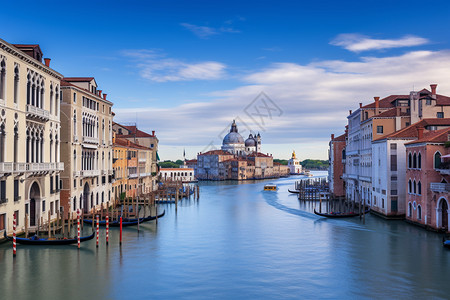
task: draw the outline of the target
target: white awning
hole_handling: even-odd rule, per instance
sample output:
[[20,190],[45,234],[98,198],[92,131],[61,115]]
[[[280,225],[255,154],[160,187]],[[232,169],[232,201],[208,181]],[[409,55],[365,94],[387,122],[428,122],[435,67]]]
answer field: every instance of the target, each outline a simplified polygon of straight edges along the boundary
[[441,160],[443,158],[450,158],[450,154],[445,155],[441,156]]

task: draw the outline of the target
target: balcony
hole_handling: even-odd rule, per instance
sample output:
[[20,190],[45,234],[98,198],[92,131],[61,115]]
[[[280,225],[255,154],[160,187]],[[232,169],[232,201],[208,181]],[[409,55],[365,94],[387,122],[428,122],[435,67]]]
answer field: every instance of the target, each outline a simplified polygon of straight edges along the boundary
[[95,177],[100,175],[100,170],[82,170],[80,174],[82,175],[80,176],[87,177]]
[[79,177],[81,174],[81,172],[79,171],[74,171],[73,173],[73,177]]
[[434,192],[443,193],[445,193],[450,192],[450,184],[448,183],[430,183],[430,190]]
[[26,109],[27,115],[26,113],[27,118],[30,118],[36,120],[45,122],[49,120],[49,118],[50,114],[48,110],[46,110],[27,104]]
[[105,170],[101,170],[101,175],[106,175],[107,173],[107,171]]
[[145,163],[146,162],[146,158],[139,158],[139,163]]
[[56,164],[56,169],[60,171],[64,171],[64,164],[63,162],[59,162],[57,163]]
[[49,172],[60,171],[60,169],[59,169],[62,165],[62,169],[64,168],[64,164],[62,163],[26,163],[26,172],[41,172],[39,173]]
[[98,138],[94,137],[83,136],[83,143],[94,144],[98,144]]
[[138,176],[138,174],[136,173],[132,174],[129,174],[129,178],[137,178]]
[[26,172],[27,168],[27,164],[25,163],[15,163],[14,166],[14,173],[22,173]]
[[12,173],[13,171],[13,163],[11,162],[1,162],[0,165],[0,173]]

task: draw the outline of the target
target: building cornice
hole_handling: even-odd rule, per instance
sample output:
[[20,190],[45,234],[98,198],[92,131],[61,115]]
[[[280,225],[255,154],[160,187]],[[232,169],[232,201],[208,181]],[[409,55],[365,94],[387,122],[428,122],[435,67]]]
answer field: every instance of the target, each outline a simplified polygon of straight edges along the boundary
[[98,96],[84,89],[74,85],[69,85],[71,86],[62,86],[59,88],[64,89],[74,89],[85,94],[86,95],[102,102],[111,106],[112,108],[113,104],[113,103]]
[[30,64],[41,71],[59,79],[59,80],[63,79],[64,76],[58,72],[48,67],[44,64],[31,57],[22,51],[13,46],[2,39],[0,39],[0,47],[1,49],[25,62]]

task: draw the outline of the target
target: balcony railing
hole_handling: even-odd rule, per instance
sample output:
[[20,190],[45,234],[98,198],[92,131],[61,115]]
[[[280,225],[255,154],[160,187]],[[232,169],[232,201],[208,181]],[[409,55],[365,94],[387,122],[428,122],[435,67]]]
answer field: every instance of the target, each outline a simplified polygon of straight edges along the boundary
[[450,184],[448,183],[430,183],[430,187],[431,191],[436,192],[444,193],[446,192],[450,192]]
[[83,136],[83,142],[86,143],[94,144],[98,144],[98,140],[99,142],[98,138],[94,137]]
[[74,135],[73,138],[73,142],[78,142],[79,140],[77,135]]
[[11,173],[13,170],[13,163],[11,162],[1,162],[0,165],[0,173]]
[[146,158],[139,158],[139,163],[145,163],[146,162]]
[[27,104],[26,108],[27,114],[27,116],[47,121],[49,120],[49,116],[50,114],[48,110],[46,110]]
[[74,177],[77,177],[81,175],[81,172],[79,171],[74,171],[73,174]]
[[18,173],[22,173],[26,171],[27,169],[27,164],[25,163],[15,163],[14,166],[14,172]]
[[129,178],[137,178],[138,176],[138,174],[136,173],[132,174],[129,174]]
[[99,176],[100,174],[100,170],[82,170],[81,172],[81,176],[88,177],[92,177]]
[[56,169],[60,171],[64,171],[64,164],[63,162],[59,162],[57,163],[56,164]]

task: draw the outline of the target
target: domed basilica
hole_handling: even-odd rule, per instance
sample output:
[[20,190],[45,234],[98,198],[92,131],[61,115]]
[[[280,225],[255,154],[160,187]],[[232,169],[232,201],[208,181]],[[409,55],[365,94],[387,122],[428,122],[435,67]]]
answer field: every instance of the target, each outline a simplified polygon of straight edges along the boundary
[[254,135],[250,134],[248,138],[244,141],[243,137],[239,134],[235,120],[233,120],[231,127],[230,132],[224,137],[221,149],[235,155],[241,156],[245,156],[249,155],[253,153],[257,153],[261,151],[261,137],[259,133]]

